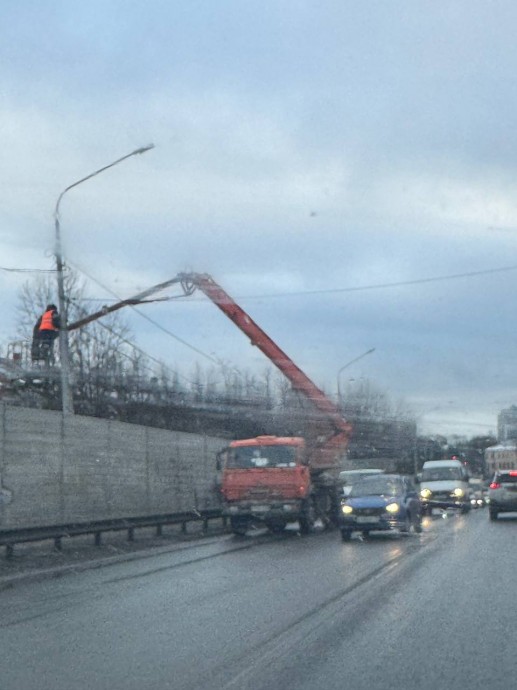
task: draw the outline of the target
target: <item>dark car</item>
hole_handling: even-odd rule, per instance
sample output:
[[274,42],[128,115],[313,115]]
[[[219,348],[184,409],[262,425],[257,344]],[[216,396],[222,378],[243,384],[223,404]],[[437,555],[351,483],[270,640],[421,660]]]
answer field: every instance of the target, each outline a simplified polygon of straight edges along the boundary
[[470,502],[473,509],[481,508],[486,506],[485,496],[483,490],[482,484],[475,483],[470,485]]
[[350,495],[341,501],[340,522],[340,530],[343,541],[349,541],[354,531],[361,531],[365,537],[372,531],[388,531],[409,532],[412,526],[416,533],[422,532],[422,512],[421,503],[415,487],[409,478],[399,475],[375,475],[364,477],[353,486]]
[[498,470],[494,476],[492,482],[489,486],[489,516],[491,520],[496,520],[499,513],[506,512],[517,512],[517,470]]

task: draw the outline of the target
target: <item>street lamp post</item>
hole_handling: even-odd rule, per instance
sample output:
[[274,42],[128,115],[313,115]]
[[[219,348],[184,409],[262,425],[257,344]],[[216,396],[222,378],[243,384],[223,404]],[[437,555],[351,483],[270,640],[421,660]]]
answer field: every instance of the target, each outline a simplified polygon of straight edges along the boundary
[[61,234],[59,214],[60,203],[64,195],[73,188],[110,168],[135,155],[144,153],[153,148],[154,143],[137,149],[71,184],[62,191],[57,200],[54,213],[55,225],[55,254],[57,278],[59,312],[61,319],[61,324],[59,332],[59,346],[61,373],[61,388],[62,410],[64,414],[74,414],[72,393],[70,383],[70,368],[67,323],[67,308],[65,296],[63,269],[64,267],[62,251]]
[[338,404],[341,405],[341,401],[342,397],[341,393],[341,387],[340,383],[341,373],[348,367],[364,357],[374,352],[376,348],[371,348],[357,357],[348,362],[339,369],[337,375]]

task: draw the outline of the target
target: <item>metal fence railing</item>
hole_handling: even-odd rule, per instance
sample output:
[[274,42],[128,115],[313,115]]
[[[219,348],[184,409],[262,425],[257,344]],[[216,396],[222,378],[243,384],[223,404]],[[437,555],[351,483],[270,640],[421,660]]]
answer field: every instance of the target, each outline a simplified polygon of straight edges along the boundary
[[210,520],[221,519],[225,527],[227,520],[223,517],[220,508],[200,511],[121,518],[35,527],[7,529],[0,529],[0,546],[5,546],[5,555],[8,559],[13,555],[15,544],[52,540],[56,549],[61,551],[63,538],[92,534],[96,547],[101,545],[102,533],[127,530],[127,539],[133,542],[135,529],[141,528],[156,527],[156,536],[161,536],[163,526],[180,524],[182,533],[187,533],[187,523],[192,522],[202,522],[202,528],[206,533]]

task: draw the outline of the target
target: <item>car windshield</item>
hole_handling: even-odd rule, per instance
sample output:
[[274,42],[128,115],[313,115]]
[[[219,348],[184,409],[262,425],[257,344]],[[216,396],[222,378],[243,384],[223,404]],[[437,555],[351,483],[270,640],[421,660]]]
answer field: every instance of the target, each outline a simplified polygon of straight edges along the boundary
[[230,449],[226,465],[228,469],[272,468],[273,467],[279,468],[296,467],[296,449],[294,446],[282,445],[256,445],[254,446],[243,446]]
[[345,486],[351,486],[367,476],[373,475],[382,474],[382,470],[377,470],[373,469],[371,470],[357,470],[345,471],[341,472],[339,476],[341,483]]
[[373,495],[393,496],[398,495],[401,491],[401,486],[399,482],[395,480],[376,476],[365,477],[353,485],[350,495],[350,497],[357,497]]
[[422,482],[461,480],[463,477],[462,472],[460,468],[452,467],[442,467],[440,468],[425,468],[422,473]]

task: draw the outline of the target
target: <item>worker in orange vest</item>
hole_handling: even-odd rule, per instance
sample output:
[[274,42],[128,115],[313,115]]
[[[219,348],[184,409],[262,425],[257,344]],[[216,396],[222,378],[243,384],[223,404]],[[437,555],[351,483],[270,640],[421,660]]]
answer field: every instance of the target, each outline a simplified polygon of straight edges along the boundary
[[54,341],[58,337],[60,325],[60,317],[58,313],[57,308],[54,304],[48,304],[44,312],[38,319],[33,330],[33,339],[31,351],[32,360],[50,360]]

